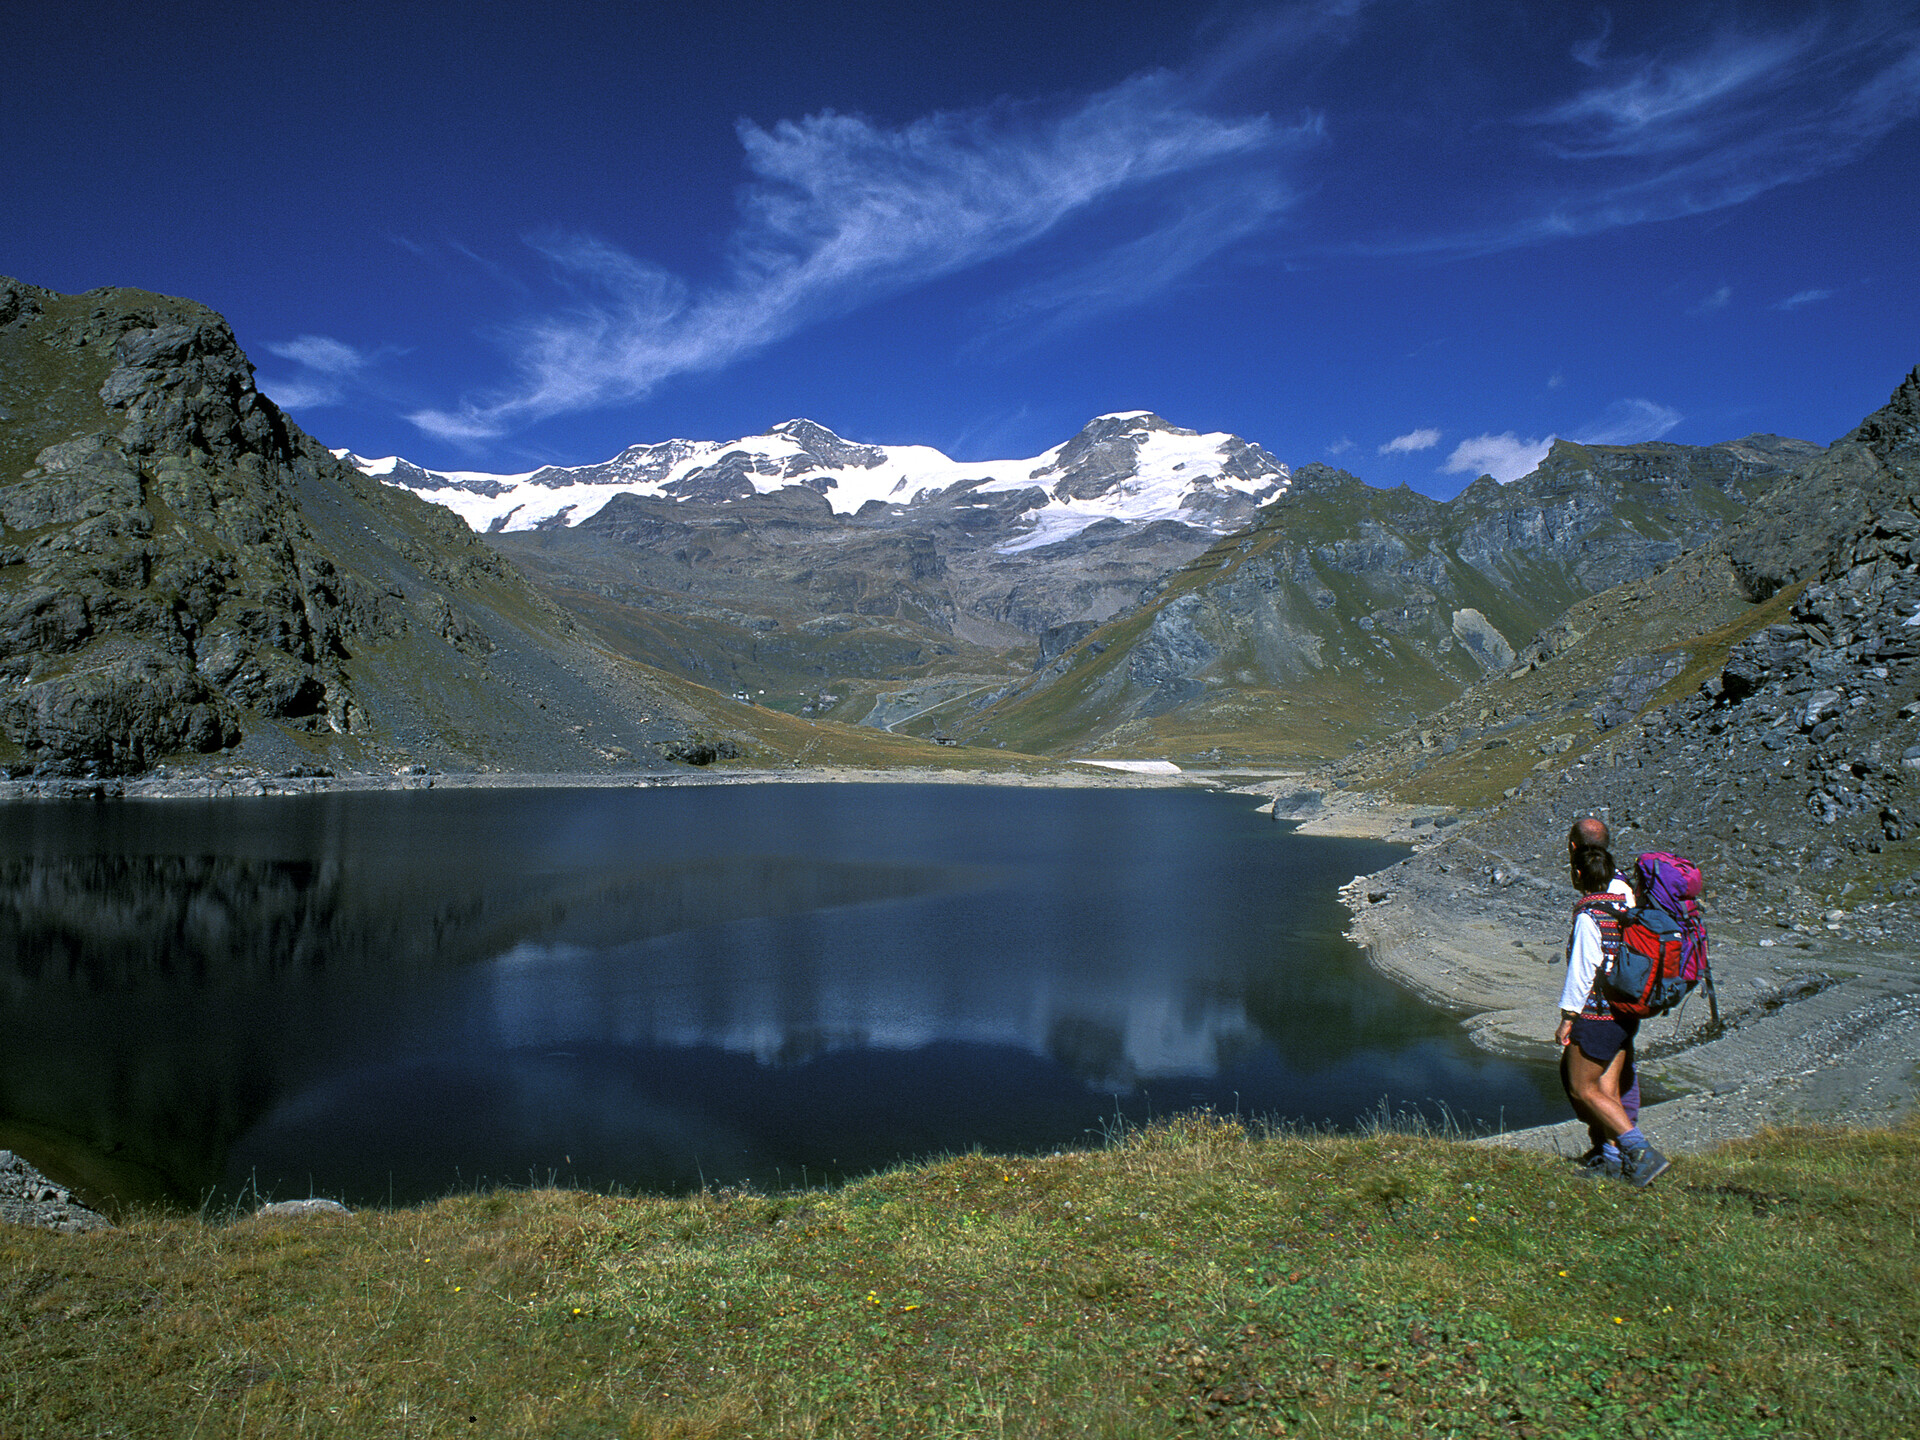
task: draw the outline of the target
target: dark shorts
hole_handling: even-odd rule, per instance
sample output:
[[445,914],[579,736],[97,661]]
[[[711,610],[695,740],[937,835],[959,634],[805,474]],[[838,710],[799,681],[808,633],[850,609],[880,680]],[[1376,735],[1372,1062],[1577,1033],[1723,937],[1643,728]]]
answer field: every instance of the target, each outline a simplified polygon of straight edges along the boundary
[[1638,1019],[1594,1019],[1582,1016],[1572,1020],[1571,1037],[1574,1044],[1591,1062],[1605,1068],[1621,1050],[1630,1047],[1638,1028]]

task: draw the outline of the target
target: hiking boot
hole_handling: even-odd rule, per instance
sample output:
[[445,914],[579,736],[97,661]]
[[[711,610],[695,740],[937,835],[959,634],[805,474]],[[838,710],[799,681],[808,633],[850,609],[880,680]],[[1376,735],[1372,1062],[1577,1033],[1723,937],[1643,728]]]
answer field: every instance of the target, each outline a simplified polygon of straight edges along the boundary
[[1608,1157],[1600,1147],[1594,1147],[1576,1161],[1576,1174],[1583,1179],[1609,1178],[1618,1180],[1622,1174],[1622,1163],[1620,1159]]
[[1644,1188],[1670,1167],[1669,1159],[1649,1145],[1642,1145],[1629,1150],[1623,1150],[1621,1177],[1638,1188]]

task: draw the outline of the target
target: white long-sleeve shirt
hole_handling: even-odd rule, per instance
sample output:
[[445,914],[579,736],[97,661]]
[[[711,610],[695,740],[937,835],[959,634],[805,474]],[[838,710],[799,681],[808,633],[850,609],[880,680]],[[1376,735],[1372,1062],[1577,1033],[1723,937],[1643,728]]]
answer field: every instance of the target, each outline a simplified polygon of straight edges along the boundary
[[[1567,952],[1567,972],[1558,1007],[1564,1013],[1578,1014],[1585,1006],[1604,956],[1602,940],[1597,923],[1591,913],[1583,912],[1576,916],[1568,939]],[[1607,894],[1622,897],[1629,906],[1634,903],[1632,888],[1617,875],[1610,884]]]

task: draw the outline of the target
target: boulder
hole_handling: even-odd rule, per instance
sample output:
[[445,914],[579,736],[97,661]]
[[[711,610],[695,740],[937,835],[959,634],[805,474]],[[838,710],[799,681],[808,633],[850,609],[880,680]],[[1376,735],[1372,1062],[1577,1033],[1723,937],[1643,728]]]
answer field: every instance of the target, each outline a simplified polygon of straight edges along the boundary
[[1484,671],[1503,671],[1514,663],[1515,653],[1510,643],[1477,608],[1467,607],[1453,611],[1451,625],[1453,636],[1479,663]]

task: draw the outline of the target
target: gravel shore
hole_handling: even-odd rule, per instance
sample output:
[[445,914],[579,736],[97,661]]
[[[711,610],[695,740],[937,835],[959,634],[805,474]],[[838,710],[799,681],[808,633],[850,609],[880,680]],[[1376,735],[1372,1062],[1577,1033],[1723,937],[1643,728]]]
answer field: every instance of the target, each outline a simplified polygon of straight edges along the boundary
[[[1660,1147],[1681,1153],[1784,1125],[1887,1125],[1910,1115],[1920,1103],[1920,923],[1910,902],[1831,911],[1817,924],[1754,921],[1714,910],[1710,870],[1707,903],[1720,1029],[1713,1028],[1706,994],[1698,991],[1677,1011],[1644,1023],[1638,1044],[1644,1088],[1671,1097],[1646,1106],[1643,1126]],[[1293,781],[1247,787],[1246,794],[1272,796],[1278,819],[1294,819],[1302,833],[1370,837],[1412,845],[1406,860],[1343,886],[1342,897],[1354,918],[1349,934],[1372,966],[1442,1008],[1456,1012],[1474,1042],[1494,1053],[1551,1060],[1573,893],[1563,873],[1564,821],[1533,828],[1512,813],[1490,821],[1438,809],[1397,807],[1364,793],[1303,789]],[[1489,1142],[1574,1155],[1588,1147],[1585,1127],[1572,1122],[1500,1134]]]
[[[1638,1045],[1644,1087],[1676,1097],[1647,1106],[1643,1126],[1661,1147],[1680,1153],[1778,1125],[1885,1125],[1913,1111],[1920,1088],[1920,957],[1910,905],[1877,912],[1847,912],[1816,926],[1785,928],[1711,914],[1711,961],[1722,1026],[1714,1031],[1705,994],[1696,993],[1677,1012],[1645,1022]],[[1351,935],[1372,965],[1435,1003],[1459,1012],[1474,1042],[1496,1052],[1551,1059],[1572,891],[1549,873],[1558,836],[1497,845],[1469,830],[1429,842],[1405,862],[1350,883],[1342,895],[1355,915]],[[1570,1123],[1501,1136],[1502,1143],[1572,1154],[1586,1149],[1585,1127]]]

